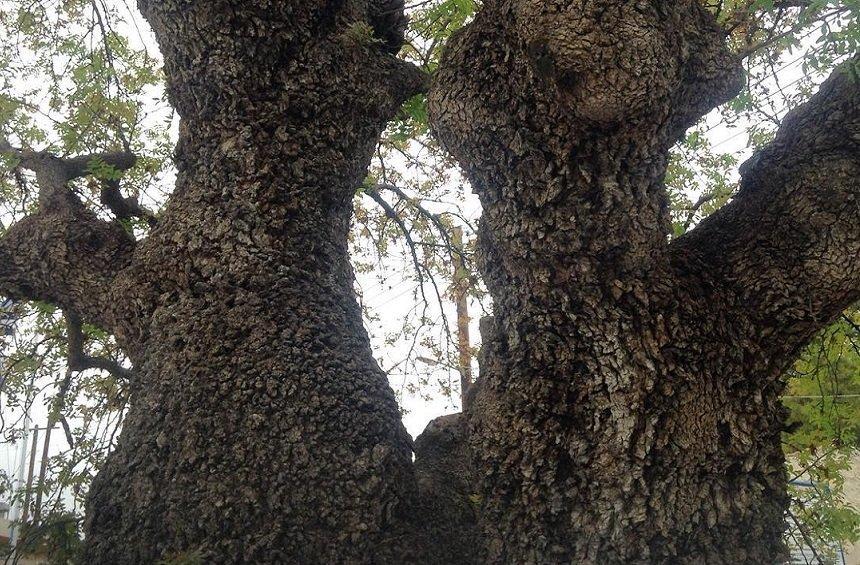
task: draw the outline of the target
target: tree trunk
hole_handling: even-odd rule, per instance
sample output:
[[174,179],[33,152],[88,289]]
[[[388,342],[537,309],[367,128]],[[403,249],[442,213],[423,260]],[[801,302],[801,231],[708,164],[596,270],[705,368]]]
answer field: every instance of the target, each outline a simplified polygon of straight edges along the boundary
[[[408,536],[417,492],[411,461],[411,446],[386,377],[374,361],[354,293],[347,241],[355,188],[360,185],[380,131],[402,101],[421,87],[421,74],[392,56],[359,24],[367,20],[382,27],[362,4],[317,3],[139,2],[160,41],[168,73],[170,95],[181,116],[177,188],[156,230],[136,249],[131,266],[117,277],[111,297],[118,306],[124,342],[131,345],[136,371],[133,402],[118,446],[93,484],[88,506],[86,563],[153,563],[159,559],[198,552],[205,562],[353,562],[408,559],[417,552]],[[380,28],[397,36],[402,29]]]
[[[834,78],[809,108],[792,118],[771,153],[746,167],[744,190],[732,205],[687,237],[669,246],[668,204],[663,182],[670,145],[704,113],[736,94],[741,85],[738,67],[710,16],[694,2],[543,2],[539,0],[488,0],[475,21],[451,40],[431,90],[430,111],[436,134],[462,164],[482,202],[484,215],[479,234],[480,266],[494,301],[494,316],[483,333],[481,388],[469,413],[471,451],[480,480],[480,522],[490,563],[775,563],[782,559],[786,480],[780,437],[783,421],[781,374],[811,334],[859,297],[857,164],[858,88],[845,77]],[[791,132],[804,120],[805,134]]]
[[668,206],[663,183],[669,147],[701,115],[739,91],[740,72],[711,16],[691,0],[601,3],[488,0],[473,22],[452,38],[429,97],[435,133],[461,162],[485,208],[479,236],[481,268],[494,300],[495,316],[482,322],[481,378],[470,390],[469,412],[437,419],[415,443],[415,460],[385,376],[374,361],[355,298],[347,248],[351,203],[381,130],[405,98],[425,88],[422,74],[392,55],[403,41],[402,2],[381,0],[230,1],[138,0],[163,50],[171,98],[181,117],[177,187],[151,236],[140,242],[88,211],[66,186],[95,156],[123,170],[134,162],[125,153],[63,159],[17,151],[23,165],[38,172],[40,209],[0,238],[0,290],[13,297],[47,300],[114,333],[133,361],[132,404],[118,445],[91,487],[84,563],[149,563],[197,554],[203,562],[308,563],[770,563],[781,559],[786,480],[780,442],[782,373],[800,346],[860,295],[859,88],[844,75],[833,76],[811,103],[791,115],[774,143],[744,166],[741,192],[734,201],[683,238],[669,245]]

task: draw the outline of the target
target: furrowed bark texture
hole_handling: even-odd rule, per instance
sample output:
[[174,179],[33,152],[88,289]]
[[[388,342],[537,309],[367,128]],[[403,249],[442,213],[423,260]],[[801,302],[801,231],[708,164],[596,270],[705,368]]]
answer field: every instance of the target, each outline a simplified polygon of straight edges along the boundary
[[[743,166],[742,191],[731,204],[670,246],[664,178],[669,146],[698,117],[738,92],[741,73],[710,16],[691,0],[595,3],[571,0],[487,0],[473,22],[452,38],[430,95],[431,120],[440,139],[462,163],[485,209],[479,236],[481,268],[494,299],[495,315],[482,323],[481,380],[471,389],[468,413],[436,419],[414,443],[415,460],[385,376],[373,360],[353,291],[347,244],[351,204],[381,130],[405,98],[423,88],[423,77],[392,55],[403,41],[403,5],[397,0],[209,1],[139,0],[163,50],[171,99],[181,116],[177,188],[148,238],[136,244],[117,223],[101,221],[67,186],[97,158],[124,170],[134,159],[124,153],[61,159],[0,146],[37,173],[40,209],[0,237],[0,290],[8,296],[49,301],[114,333],[133,361],[133,400],[118,447],[92,485],[87,511],[86,564],[150,563],[198,554],[205,563],[771,563],[781,559],[786,476],[779,441],[782,422],[779,375],[812,334],[860,296],[859,88],[845,76],[835,74],[808,105],[792,113],[774,143]],[[142,213],[127,201],[115,213]]]
[[782,415],[779,377],[798,347],[858,296],[857,85],[836,77],[806,109],[795,113],[775,144],[745,167],[744,188],[734,204],[670,248],[664,176],[669,148],[687,126],[740,89],[739,65],[727,51],[711,17],[693,1],[609,2],[490,0],[471,24],[452,39],[430,92],[431,121],[439,138],[462,164],[485,208],[479,235],[482,271],[494,300],[494,315],[483,332],[481,385],[469,414],[471,451],[482,498],[479,510],[488,563],[772,563],[781,559],[786,479],[780,443]]
[[[176,191],[152,235],[139,245],[130,264],[113,283],[125,341],[137,343],[135,395],[120,441],[91,488],[88,513],[85,563],[147,563],[199,551],[205,562],[307,563],[415,561],[419,553],[409,529],[418,487],[411,466],[411,446],[386,378],[373,359],[354,295],[346,242],[355,188],[360,185],[380,131],[403,99],[420,89],[422,78],[412,67],[392,57],[402,38],[402,5],[355,1],[252,2],[140,1],[140,8],[153,27],[164,54],[171,98],[182,119],[177,157],[178,175]],[[362,32],[370,26],[377,38]]]
[[67,183],[85,174],[89,163],[97,161],[109,163],[122,170],[133,166],[134,158],[128,154],[96,155],[65,159],[42,153],[14,151],[20,159],[21,166],[35,172],[39,189],[38,206],[36,212],[13,225],[0,240],[0,287],[5,295],[14,298],[46,301],[78,313],[105,327],[112,327],[115,319],[103,306],[116,273],[128,265],[136,244],[119,223],[102,221],[71,192]]

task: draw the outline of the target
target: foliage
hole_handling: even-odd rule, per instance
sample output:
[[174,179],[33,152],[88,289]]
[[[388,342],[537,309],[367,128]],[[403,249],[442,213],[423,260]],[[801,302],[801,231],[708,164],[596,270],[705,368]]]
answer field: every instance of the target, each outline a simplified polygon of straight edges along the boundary
[[58,511],[45,516],[39,525],[29,524],[23,527],[18,545],[18,550],[21,555],[33,558],[48,565],[65,565],[78,562],[83,545],[80,516],[66,511]]
[[837,323],[822,331],[803,353],[788,374],[789,380],[784,402],[790,410],[789,425],[783,441],[789,460],[789,476],[808,486],[793,486],[790,490],[792,505],[789,523],[791,541],[812,546],[825,558],[839,542],[856,542],[860,537],[860,515],[845,497],[843,476],[850,468],[860,441],[860,322],[860,308],[855,307],[844,314]]
[[835,324],[823,331],[803,353],[789,373],[790,378],[785,401],[792,411],[791,421],[795,422],[796,428],[786,441],[796,451],[809,451],[813,453],[830,447],[855,446],[860,442],[860,368],[860,308],[854,308],[843,315]]
[[349,26],[342,36],[342,39],[348,44],[357,47],[369,47],[376,44],[380,44],[383,42],[374,36],[372,27],[367,22],[356,22]]

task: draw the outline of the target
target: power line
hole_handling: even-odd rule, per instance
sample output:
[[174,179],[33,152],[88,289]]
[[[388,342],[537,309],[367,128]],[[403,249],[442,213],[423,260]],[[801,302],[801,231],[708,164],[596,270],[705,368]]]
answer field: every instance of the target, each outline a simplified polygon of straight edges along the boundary
[[[723,140],[715,144],[710,147],[711,150],[715,149],[736,138],[743,134],[747,134],[749,130],[744,129]],[[791,87],[805,79],[806,77],[802,76],[781,88],[783,89]],[[760,102],[764,102],[768,100],[774,96],[781,91],[778,90],[765,97],[760,100]]]
[[[777,76],[782,71],[802,60],[810,53],[806,52],[799,57],[783,65],[769,74],[761,78],[747,87],[750,90],[760,85],[770,78]],[[722,125],[726,122],[724,117],[720,121],[704,130],[702,133],[704,135]],[[810,33],[800,39],[807,37]],[[813,53],[818,50],[812,50]],[[768,98],[762,99],[767,100]]]
[[373,309],[378,309],[390,303],[407,294],[411,292],[416,292],[418,289],[418,285],[407,289],[393,297],[387,300],[375,305],[371,306],[372,305],[367,305],[368,308]]
[[[810,54],[822,50],[824,46],[806,51],[804,53],[792,60],[783,64],[778,68],[762,77],[747,87],[750,90],[760,85],[770,78],[778,77],[780,72],[801,61]],[[701,132],[704,135],[726,123],[724,118]],[[763,102],[768,100],[782,89],[796,84],[800,80],[796,80],[790,84],[783,87],[760,100]],[[797,41],[802,41],[817,32],[819,28],[814,28],[807,33],[799,37]],[[826,24],[826,19],[821,23]]]

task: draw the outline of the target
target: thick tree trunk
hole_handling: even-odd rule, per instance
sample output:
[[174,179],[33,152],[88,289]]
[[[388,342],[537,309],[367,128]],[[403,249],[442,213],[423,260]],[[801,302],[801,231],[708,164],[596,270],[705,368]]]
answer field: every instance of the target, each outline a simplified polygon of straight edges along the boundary
[[136,250],[132,266],[118,275],[112,294],[129,326],[120,330],[137,366],[133,400],[118,447],[94,482],[88,507],[86,563],[148,563],[187,552],[200,552],[205,562],[355,562],[417,559],[410,531],[417,491],[411,464],[411,446],[386,378],[373,359],[354,293],[347,241],[354,191],[361,183],[379,133],[403,99],[421,87],[421,74],[384,51],[358,24],[372,19],[363,3],[315,2],[141,2],[141,9],[152,24],[165,56],[171,97],[181,116],[177,188],[156,230]]
[[[479,240],[482,270],[495,302],[495,316],[482,324],[481,376],[466,414],[439,418],[415,443],[415,460],[385,376],[373,360],[353,291],[346,241],[355,187],[360,184],[379,133],[403,99],[423,88],[423,76],[391,55],[402,42],[402,2],[377,0],[233,1],[139,0],[163,50],[172,100],[181,115],[177,188],[151,236],[136,244],[117,224],[100,221],[66,188],[67,181],[85,174],[90,157],[68,159],[18,152],[40,183],[40,209],[0,238],[0,290],[11,296],[48,300],[113,332],[134,361],[132,405],[118,446],[93,484],[88,509],[85,563],[149,563],[195,553],[207,562],[302,563],[768,563],[780,560],[786,480],[781,449],[780,373],[812,334],[860,295],[859,88],[845,76],[833,76],[810,104],[792,114],[774,144],[743,167],[743,189],[734,203],[670,246],[664,176],[669,147],[686,127],[740,88],[738,68],[709,15],[691,0],[636,2],[488,0],[473,22],[452,39],[429,99],[435,132],[463,165],[485,208]],[[121,169],[132,165],[130,155],[98,155]]]
[[[481,482],[480,517],[489,563],[775,563],[782,559],[786,480],[780,439],[783,417],[780,375],[797,349],[815,330],[858,297],[857,135],[837,117],[824,122],[837,106],[842,121],[857,125],[857,87],[841,76],[814,102],[804,137],[778,145],[770,168],[784,167],[794,159],[804,176],[794,179],[791,172],[746,171],[745,184],[763,185],[761,196],[742,196],[724,213],[670,248],[667,198],[662,184],[669,148],[687,126],[740,88],[738,69],[709,15],[694,2],[544,2],[536,0],[489,0],[474,22],[452,39],[431,92],[431,118],[438,136],[461,162],[482,202],[484,213],[479,239],[483,274],[494,300],[494,316],[483,335],[481,387],[470,413],[471,451]],[[790,252],[852,263],[820,272]],[[825,194],[809,193],[818,181],[833,187]],[[800,225],[815,214],[825,214],[813,227]],[[774,197],[784,204],[766,210]],[[796,223],[783,216],[798,212]]]

